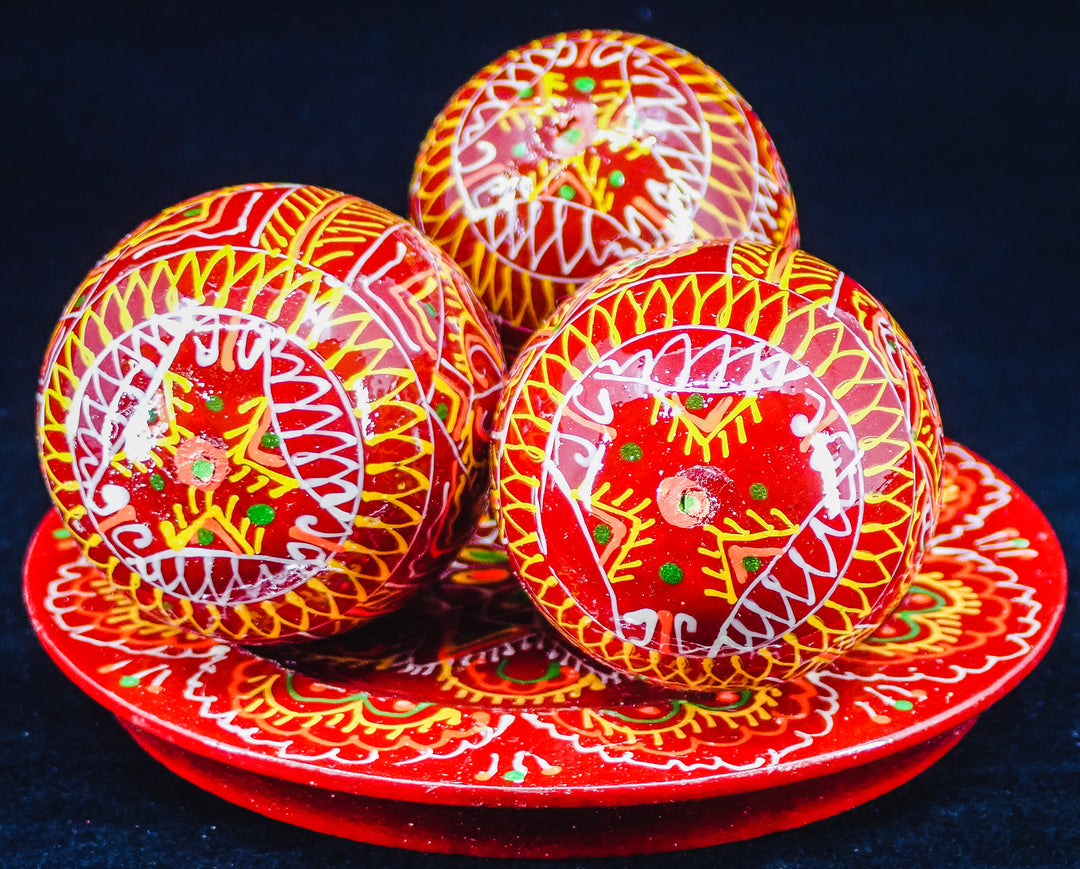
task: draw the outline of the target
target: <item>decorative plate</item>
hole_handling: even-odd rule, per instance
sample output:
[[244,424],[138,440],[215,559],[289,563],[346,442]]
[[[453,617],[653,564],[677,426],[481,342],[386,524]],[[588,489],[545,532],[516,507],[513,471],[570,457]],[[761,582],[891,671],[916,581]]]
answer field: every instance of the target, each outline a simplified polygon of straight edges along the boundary
[[512,577],[487,525],[453,568],[403,609],[342,637],[252,651],[147,621],[84,560],[53,512],[46,516],[28,549],[23,586],[31,621],[46,650],[76,684],[118,716],[152,755],[198,785],[242,805],[306,827],[369,842],[426,850],[509,856],[611,855],[702,846],[796,826],[859,804],[909,779],[952,747],[980,712],[1018,683],[1047,650],[1062,616],[1066,589],[1064,556],[1050,527],[1033,502],[995,468],[959,445],[948,444],[943,516],[916,583],[891,617],[869,638],[833,666],[778,687],[702,694],[673,693],[604,669],[566,646],[530,604]]

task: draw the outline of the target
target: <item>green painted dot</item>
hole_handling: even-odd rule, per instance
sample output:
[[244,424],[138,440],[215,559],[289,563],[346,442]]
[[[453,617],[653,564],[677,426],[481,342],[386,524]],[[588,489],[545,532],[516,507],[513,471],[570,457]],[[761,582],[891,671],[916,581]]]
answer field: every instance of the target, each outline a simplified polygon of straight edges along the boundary
[[504,564],[508,563],[508,557],[504,551],[500,549],[488,549],[481,546],[475,546],[471,547],[466,547],[462,552],[462,558],[470,560],[478,563],[491,564]]
[[197,479],[204,482],[210,480],[213,476],[215,467],[212,461],[204,458],[200,458],[193,461],[191,467],[191,473]]
[[759,501],[765,500],[768,496],[768,488],[763,484],[759,483],[755,483],[750,486],[750,495],[752,499]]
[[593,531],[593,537],[596,542],[601,545],[606,545],[612,540],[612,531],[610,527],[606,525],[598,525]]
[[701,506],[701,498],[692,492],[684,492],[679,499],[677,506],[678,510],[685,514],[695,513]]
[[575,193],[574,189],[571,185],[565,184],[560,186],[558,192],[559,196],[567,200],[573,200]]
[[617,188],[623,186],[626,180],[624,173],[619,170],[615,170],[608,176],[608,181],[611,186]]
[[68,539],[72,537],[71,532],[65,528],[60,528],[62,529],[57,529],[52,532],[52,537],[57,540],[64,539]]
[[445,402],[441,402],[436,405],[435,410],[436,414],[439,418],[439,419],[444,421],[448,418],[449,412],[448,406]]
[[526,86],[518,91],[517,96],[523,99],[528,98],[533,96],[535,92],[533,86]]
[[148,424],[153,424],[157,422],[159,418],[157,411],[152,408],[148,410],[147,418]]
[[138,685],[140,681],[140,677],[133,675],[125,675],[119,680],[119,684],[123,687],[134,687]]
[[524,142],[518,142],[513,145],[511,151],[513,156],[517,158],[521,158],[527,155],[528,151],[528,145]]
[[277,434],[272,432],[268,432],[263,434],[260,440],[260,446],[265,449],[273,449],[279,447],[281,442],[281,437]]
[[894,708],[900,711],[910,711],[914,708],[914,704],[910,701],[906,700],[898,700],[893,703]]
[[200,545],[208,546],[214,542],[214,534],[210,531],[206,529],[199,529],[196,533],[196,539]]
[[673,562],[667,562],[660,567],[658,572],[661,580],[666,584],[673,585],[680,583],[684,577],[684,573],[681,567]]
[[427,314],[432,318],[437,318],[438,315],[435,306],[430,302],[425,302],[424,307]]
[[755,556],[745,556],[742,560],[742,565],[745,570],[750,573],[754,573],[761,569],[762,565],[761,559]]
[[222,410],[224,406],[224,400],[219,396],[211,396],[205,400],[205,405],[207,409],[213,412],[218,412]]
[[585,93],[589,93],[595,89],[596,81],[592,78],[585,75],[574,80],[573,85],[580,92]]
[[264,526],[269,524],[275,519],[275,511],[270,505],[264,504],[254,504],[248,508],[246,515],[253,525]]
[[84,293],[77,298],[74,304],[74,307],[80,307],[86,302],[88,298],[88,294]]
[[687,409],[694,410],[702,410],[705,406],[705,401],[703,396],[699,394],[692,394],[686,399],[685,406]]
[[201,206],[197,206],[187,210],[183,212],[183,216],[188,217],[192,217],[197,216],[203,213],[203,210]]
[[163,490],[165,486],[165,481],[161,474],[157,473],[152,473],[149,479],[149,483],[152,489],[159,492]]
[[519,783],[525,779],[526,773],[519,770],[511,770],[504,774],[503,778],[508,781],[515,783]]
[[571,127],[564,132],[561,138],[569,144],[572,145],[577,145],[581,140],[583,136],[583,131],[578,127]]
[[622,459],[629,462],[636,462],[641,460],[643,456],[643,451],[639,444],[632,442],[628,442],[621,446],[619,452]]

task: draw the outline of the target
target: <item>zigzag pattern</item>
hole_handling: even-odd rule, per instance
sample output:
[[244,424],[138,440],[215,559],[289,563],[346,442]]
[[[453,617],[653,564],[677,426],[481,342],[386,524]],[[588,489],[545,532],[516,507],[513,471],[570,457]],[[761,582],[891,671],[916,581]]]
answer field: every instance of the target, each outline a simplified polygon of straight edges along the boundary
[[[816,667],[865,635],[873,613],[898,594],[908,569],[920,559],[923,542],[911,540],[911,526],[937,503],[942,456],[930,396],[905,338],[898,332],[906,367],[894,370],[878,361],[881,349],[867,323],[865,333],[851,332],[832,317],[834,307],[850,305],[854,284],[815,257],[762,245],[731,245],[725,271],[714,273],[703,267],[682,274],[679,265],[696,245],[623,266],[570,306],[540,334],[517,363],[500,412],[500,460],[496,476],[501,527],[517,569],[547,616],[580,646],[628,671],[695,688],[786,678]],[[543,475],[537,471],[553,460],[548,452],[559,439],[554,428],[584,421],[562,388],[582,381],[610,352],[628,353],[637,335],[695,324],[766,336],[769,343],[812,365],[812,373],[844,407],[861,453],[857,473],[864,486],[867,517],[855,532],[849,571],[839,574],[827,597],[815,603],[813,585],[772,588],[773,602],[765,605],[761,593],[735,595],[727,549],[734,543],[752,541],[779,528],[762,519],[761,527],[714,528],[716,545],[697,554],[718,564],[705,572],[721,582],[715,595],[732,605],[729,629],[743,631],[734,647],[755,648],[744,664],[742,652],[728,656],[721,668],[709,659],[670,655],[623,640],[613,626],[601,626],[571,598],[547,566],[549,554],[543,542]],[[599,553],[614,594],[642,562],[632,552],[649,547],[648,521],[641,512],[650,500],[630,488],[616,489],[606,484],[592,491],[582,513],[604,520],[611,534]],[[687,456],[697,456],[703,447],[677,417],[665,430],[667,441],[684,439]],[[613,443],[618,433],[602,426],[595,431],[597,442]],[[812,609],[796,631],[796,611],[810,605]],[[797,533],[786,549],[793,557],[801,546]],[[581,539],[592,545],[590,528],[580,528]],[[829,540],[816,531],[813,544],[818,548]],[[717,425],[708,438],[720,438],[725,426]],[[807,552],[794,561],[813,564]]]
[[[695,237],[746,237],[764,242],[797,242],[798,234],[790,188],[769,137],[748,104],[718,73],[691,55],[665,43],[632,34],[582,31],[535,41],[490,64],[454,94],[429,131],[416,160],[409,209],[414,222],[462,266],[489,309],[511,324],[535,329],[563,297],[608,264],[658,246]],[[634,181],[611,171],[611,155],[633,167]]]

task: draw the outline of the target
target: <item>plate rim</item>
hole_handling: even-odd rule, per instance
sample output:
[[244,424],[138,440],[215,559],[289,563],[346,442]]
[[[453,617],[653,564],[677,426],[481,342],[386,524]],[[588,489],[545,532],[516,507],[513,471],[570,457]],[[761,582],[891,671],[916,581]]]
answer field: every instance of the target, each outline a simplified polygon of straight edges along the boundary
[[[51,524],[59,522],[55,509],[51,509],[37,526],[27,548],[23,568],[23,597],[36,637],[60,669],[77,687],[121,720],[199,756],[298,784],[311,784],[327,790],[379,797],[418,804],[533,808],[554,807],[601,807],[678,802],[751,792],[850,769],[919,745],[978,715],[1011,690],[1037,666],[1053,642],[1063,616],[1067,594],[1067,573],[1063,550],[1046,517],[1030,497],[996,466],[954,441],[946,442],[991,470],[995,479],[1008,486],[1013,500],[1046,534],[1038,573],[1049,577],[1046,587],[1059,587],[1059,600],[1042,601],[1045,620],[1027,652],[1012,661],[991,685],[961,698],[948,710],[908,725],[904,730],[856,745],[841,746],[816,755],[747,770],[723,770],[682,780],[675,776],[656,781],[533,786],[526,789],[508,787],[497,782],[438,781],[396,778],[362,769],[338,769],[321,766],[318,762],[277,756],[191,733],[175,722],[145,714],[139,704],[127,701],[93,680],[55,644],[45,626],[40,603],[31,595],[32,567],[38,548],[46,546]],[[249,648],[230,646],[225,655],[238,654],[255,658],[260,656]]]

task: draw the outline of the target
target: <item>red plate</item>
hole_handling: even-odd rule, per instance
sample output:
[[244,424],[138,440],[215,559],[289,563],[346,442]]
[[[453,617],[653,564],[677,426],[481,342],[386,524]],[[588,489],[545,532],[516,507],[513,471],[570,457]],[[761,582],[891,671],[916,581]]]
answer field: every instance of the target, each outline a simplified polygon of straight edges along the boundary
[[797,826],[862,803],[910,779],[954,745],[980,712],[1018,683],[1048,648],[1062,616],[1067,585],[1063,555],[1051,528],[1031,500],[997,470],[957,444],[948,447],[946,503],[938,533],[912,591],[876,634],[828,669],[776,688],[705,695],[670,692],[614,674],[563,645],[507,574],[503,551],[483,539],[468,548],[455,568],[403,610],[335,639],[251,651],[148,622],[108,588],[49,513],[29,545],[23,587],[31,620],[43,645],[72,680],[119,717],[148,752],[187,779],[234,802],[301,826],[373,843],[435,851],[504,856],[615,855],[704,846]]

